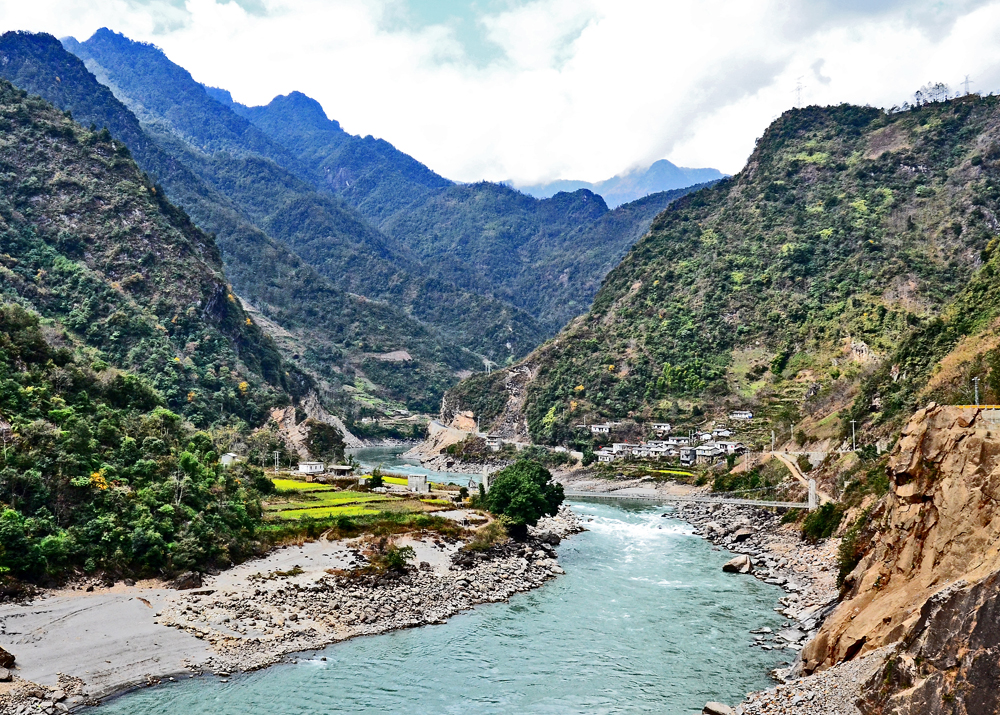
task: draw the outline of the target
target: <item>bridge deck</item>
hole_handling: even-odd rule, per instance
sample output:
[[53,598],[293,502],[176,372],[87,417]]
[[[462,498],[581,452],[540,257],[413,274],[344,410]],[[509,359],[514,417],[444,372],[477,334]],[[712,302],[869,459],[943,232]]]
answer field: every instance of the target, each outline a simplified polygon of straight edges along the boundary
[[711,503],[754,506],[761,507],[802,508],[808,509],[808,503],[802,502],[768,501],[761,500],[726,498],[700,497],[660,495],[646,495],[567,491],[564,495],[568,498],[585,498],[614,501],[644,501],[662,503],[674,503],[678,502],[691,503]]

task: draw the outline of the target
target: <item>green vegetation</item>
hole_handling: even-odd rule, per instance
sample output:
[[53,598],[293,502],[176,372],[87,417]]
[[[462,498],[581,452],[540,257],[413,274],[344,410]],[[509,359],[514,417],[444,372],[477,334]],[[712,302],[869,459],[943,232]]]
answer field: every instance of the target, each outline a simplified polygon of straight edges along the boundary
[[241,464],[227,470],[218,466],[216,445],[208,434],[194,431],[179,415],[164,407],[164,398],[142,377],[110,367],[92,353],[73,349],[66,333],[40,324],[38,318],[17,305],[0,304],[0,484],[0,567],[19,577],[33,579],[61,575],[70,569],[101,570],[119,574],[163,574],[232,563],[255,553],[261,514],[260,494],[251,486],[262,477],[258,469]]
[[224,279],[218,252],[211,238],[193,226],[187,216],[167,202],[135,167],[126,148],[104,132],[89,132],[38,98],[31,98],[0,79],[0,122],[5,142],[0,160],[0,298],[29,306],[46,318],[60,321],[74,340],[93,348],[92,361],[127,369],[145,377],[164,399],[165,405],[201,428],[233,414],[250,424],[260,424],[270,406],[283,404],[310,388],[310,381],[295,368],[283,362],[275,346],[241,308]]
[[486,524],[476,529],[473,536],[465,546],[467,550],[480,552],[489,550],[491,547],[508,539],[508,534],[507,530],[511,523],[509,518],[501,514]]
[[[1000,98],[970,96],[895,113],[854,106],[796,109],[785,113],[768,128],[743,173],[675,201],[606,279],[589,313],[524,361],[538,376],[528,384],[525,417],[535,442],[568,444],[574,437],[571,424],[610,418],[669,419],[680,401],[708,412],[741,406],[749,398],[759,416],[773,419],[781,438],[791,438],[791,426],[807,416],[825,417],[866,385],[848,420],[874,412],[876,421],[911,408],[928,382],[928,356],[942,355],[996,314],[993,216],[1000,208],[1000,155],[991,134]],[[454,409],[474,409],[484,425],[501,410],[506,370],[462,384],[447,397]],[[992,353],[984,352],[978,364],[972,359],[967,375],[991,373]],[[896,354],[871,378],[880,356]],[[831,437],[843,437],[843,427],[835,425]],[[965,394],[949,387],[940,394]]]
[[845,511],[843,505],[832,503],[824,504],[807,515],[803,522],[802,533],[804,540],[810,543],[816,543],[821,540],[831,537],[837,531]]
[[564,498],[562,485],[552,481],[552,474],[537,462],[523,459],[510,466],[492,475],[489,490],[486,495],[486,503],[490,512],[498,516],[505,516],[509,521],[507,529],[511,536],[522,540],[527,533],[527,526],[536,524],[539,518],[546,515],[555,515]]

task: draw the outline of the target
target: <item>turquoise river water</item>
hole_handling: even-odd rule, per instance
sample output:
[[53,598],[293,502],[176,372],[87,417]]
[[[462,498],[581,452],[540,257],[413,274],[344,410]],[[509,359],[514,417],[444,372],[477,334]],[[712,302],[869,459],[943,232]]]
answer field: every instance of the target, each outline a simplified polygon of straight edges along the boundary
[[208,676],[133,692],[97,709],[94,715],[291,715],[325,713],[425,715],[536,715],[644,713],[687,715],[699,711],[708,699],[737,704],[748,691],[769,687],[766,672],[791,654],[748,647],[754,627],[781,625],[773,608],[782,592],[753,578],[721,573],[721,566],[731,555],[715,550],[680,521],[660,517],[665,508],[646,505],[620,506],[578,501],[572,507],[587,519],[587,531],[563,541],[557,550],[566,574],[529,593],[519,594],[506,603],[486,604],[452,618],[447,623],[350,640],[255,673],[234,676],[227,684]]
[[369,470],[377,467],[387,472],[409,475],[422,475],[427,476],[429,481],[464,485],[468,485],[471,480],[477,484],[481,479],[481,475],[446,471],[430,470],[422,466],[419,460],[402,456],[408,448],[404,446],[380,446],[346,450],[348,454],[352,455],[364,469]]

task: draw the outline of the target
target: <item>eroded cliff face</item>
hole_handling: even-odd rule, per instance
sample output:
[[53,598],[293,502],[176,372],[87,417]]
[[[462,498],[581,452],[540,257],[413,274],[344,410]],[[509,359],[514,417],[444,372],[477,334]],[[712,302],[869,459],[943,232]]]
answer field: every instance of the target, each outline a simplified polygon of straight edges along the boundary
[[[986,673],[992,673],[989,688],[994,690],[1000,674],[994,647],[1000,639],[1000,626],[993,611],[1000,576],[1000,424],[979,410],[931,405],[916,413],[905,428],[889,463],[892,490],[872,512],[869,551],[846,580],[846,597],[802,653],[804,668],[808,673],[900,641],[900,651],[870,684],[864,706],[870,713],[997,713],[997,703],[962,704],[984,686]],[[955,693],[956,682],[965,682],[964,691]]]

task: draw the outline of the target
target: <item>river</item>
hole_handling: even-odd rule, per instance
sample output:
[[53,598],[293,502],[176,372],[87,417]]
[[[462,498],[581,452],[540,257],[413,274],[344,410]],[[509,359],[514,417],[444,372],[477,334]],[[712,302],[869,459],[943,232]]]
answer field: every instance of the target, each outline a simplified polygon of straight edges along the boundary
[[211,675],[137,691],[99,708],[94,715],[299,715],[304,713],[506,715],[630,714],[687,715],[699,711],[708,699],[736,704],[747,691],[769,687],[766,671],[793,655],[790,651],[767,651],[749,647],[751,628],[780,626],[782,618],[772,610],[782,591],[750,577],[721,573],[721,565],[731,556],[694,535],[686,523],[661,517],[664,507],[573,502],[573,508],[587,519],[587,531],[565,540],[557,549],[566,574],[529,593],[519,594],[506,603],[485,604],[439,625],[350,640],[259,672],[232,677],[226,684]]
[[408,475],[423,475],[434,482],[458,484],[464,486],[469,484],[470,479],[476,483],[481,482],[481,475],[465,473],[433,470],[423,467],[419,460],[401,456],[410,448],[406,446],[380,446],[352,449],[347,450],[347,454],[353,456],[364,469],[369,470],[378,467],[384,471]]

